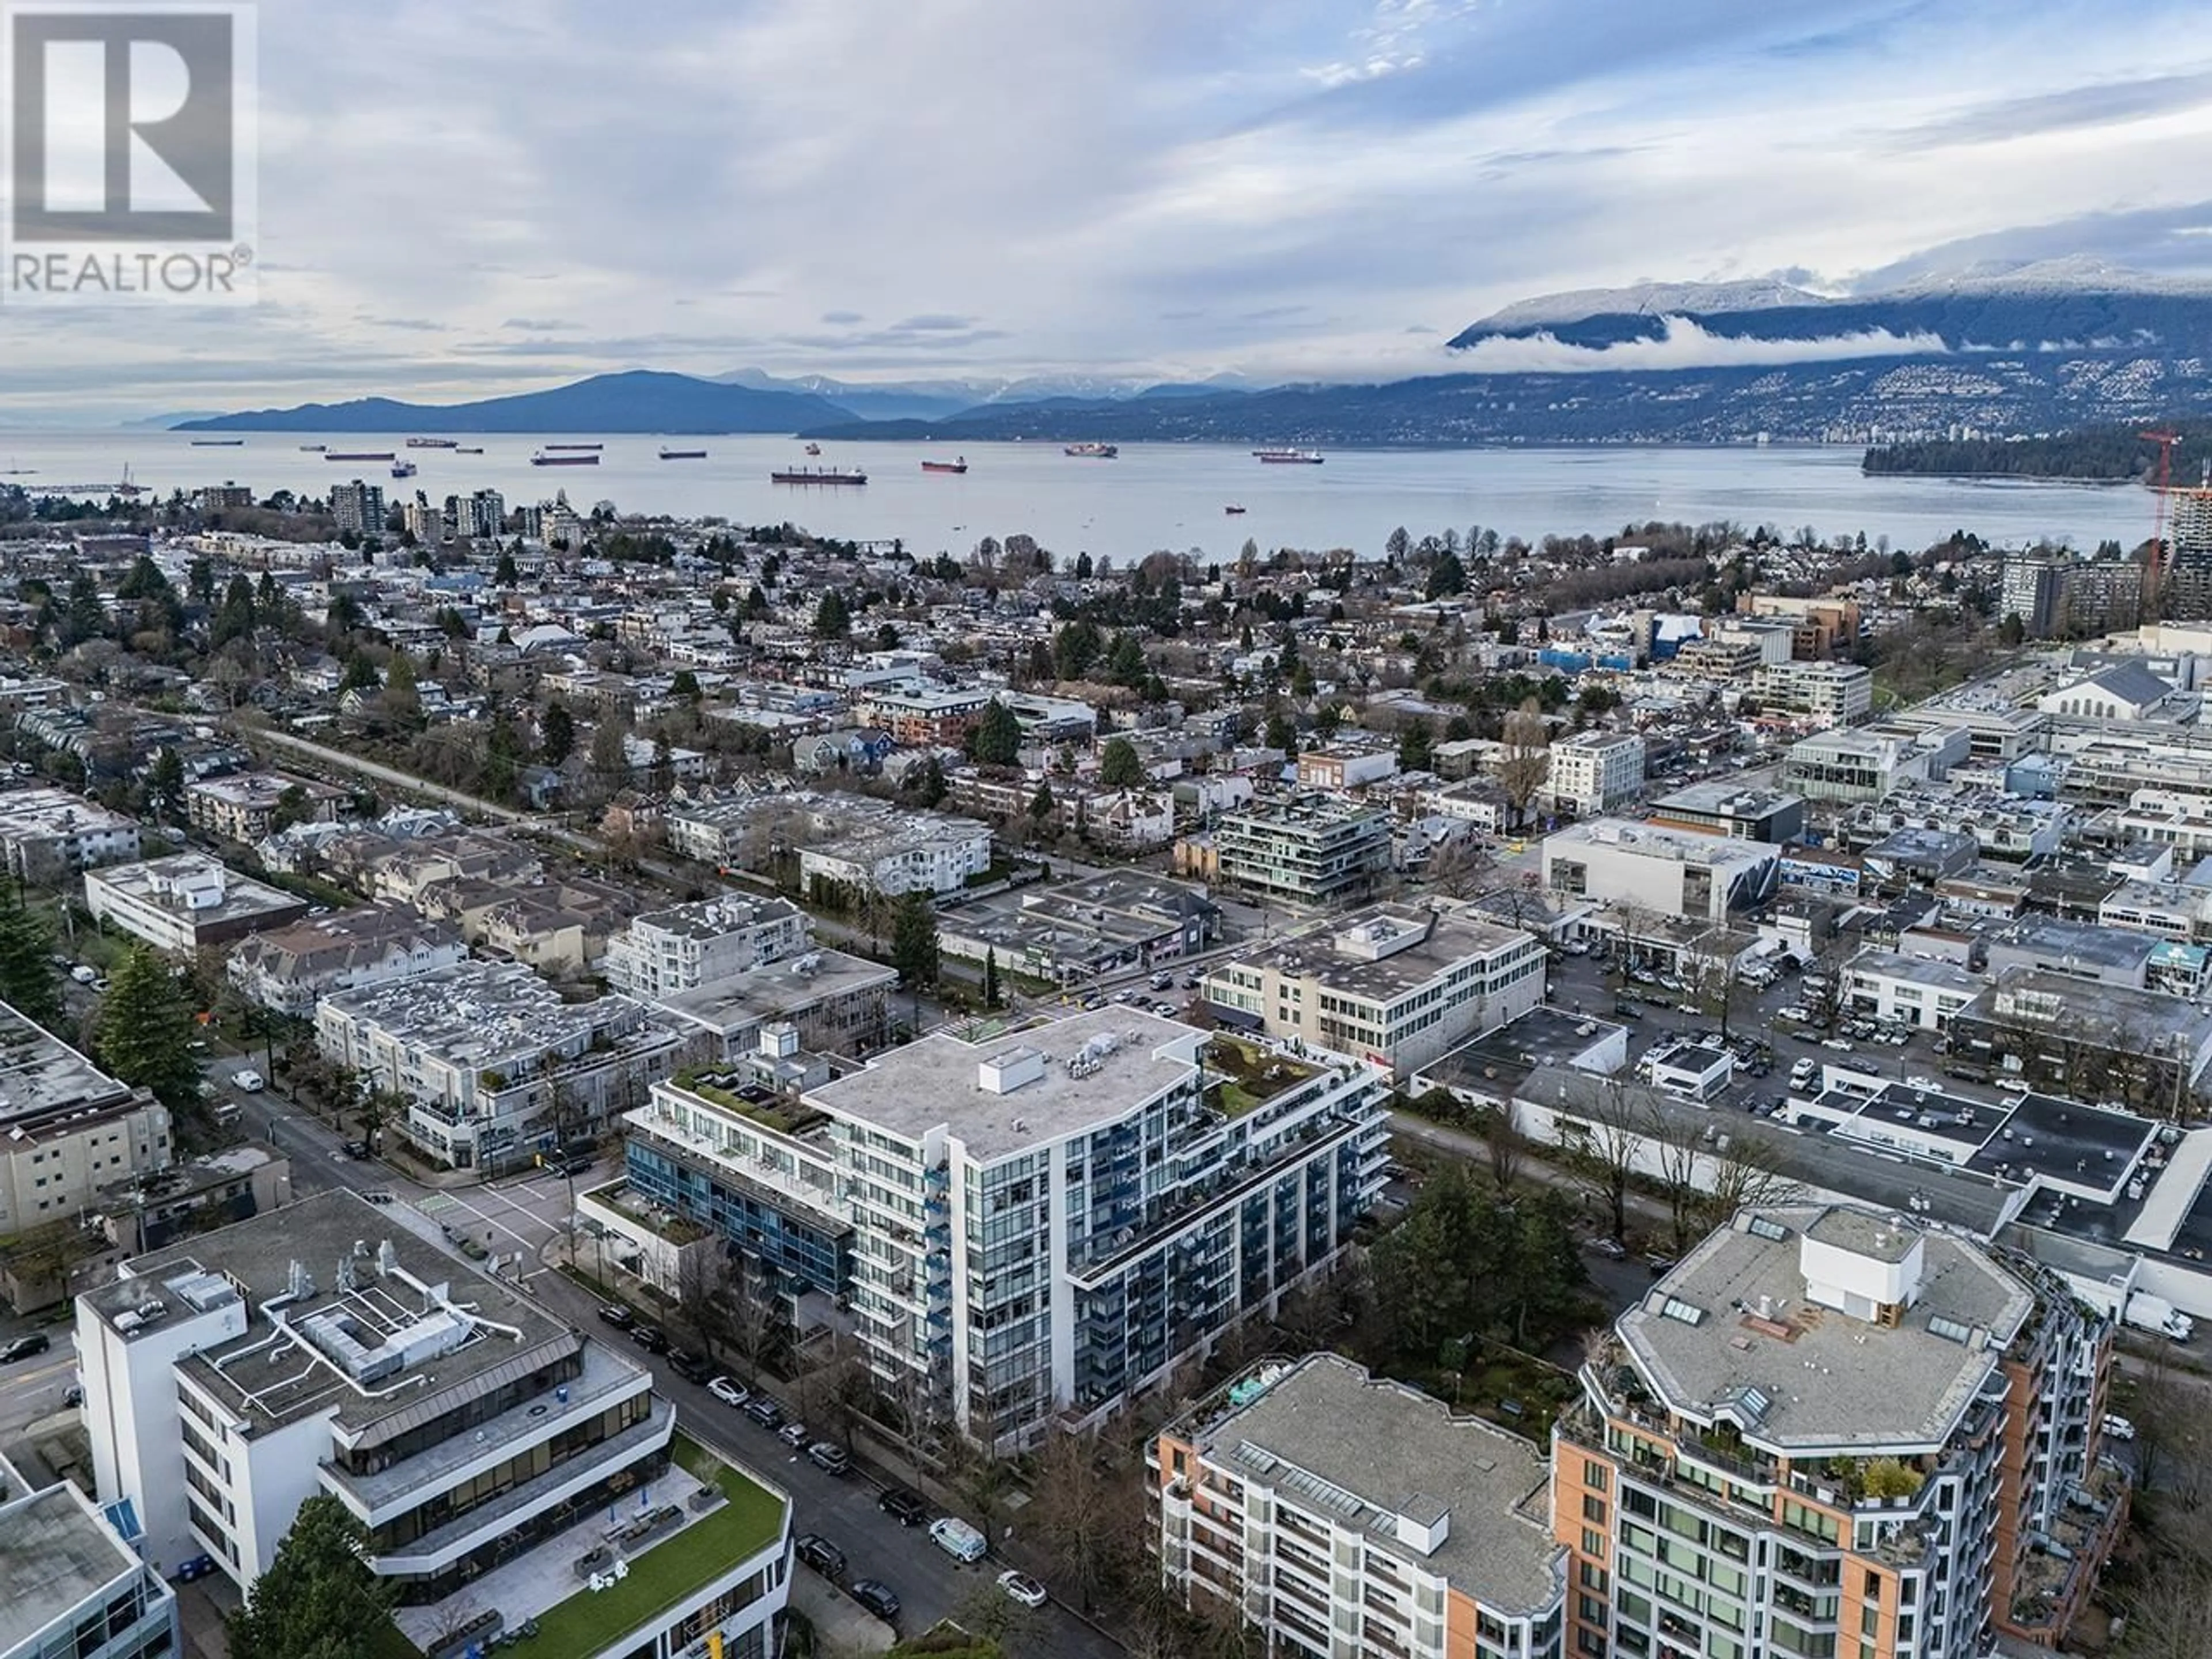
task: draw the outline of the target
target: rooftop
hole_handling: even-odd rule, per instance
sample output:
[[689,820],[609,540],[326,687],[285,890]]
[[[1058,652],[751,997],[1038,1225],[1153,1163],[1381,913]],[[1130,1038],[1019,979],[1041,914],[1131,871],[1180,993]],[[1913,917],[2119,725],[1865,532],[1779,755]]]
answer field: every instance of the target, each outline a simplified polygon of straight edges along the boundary
[[1343,919],[1327,933],[1286,939],[1255,954],[1235,959],[1232,965],[1270,969],[1288,978],[1312,978],[1335,991],[1386,1003],[1437,980],[1456,965],[1519,947],[1538,948],[1533,935],[1468,912],[1394,903],[1376,906]]
[[134,1096],[130,1087],[100,1072],[87,1057],[3,1004],[0,1004],[0,1130],[18,1139],[41,1131],[70,1132],[73,1121],[127,1104]]
[[[557,1352],[572,1352],[586,1340],[501,1281],[393,1226],[388,1214],[347,1189],[327,1191],[137,1258],[125,1266],[125,1277],[88,1294],[85,1300],[99,1316],[125,1333],[158,1321],[196,1317],[244,1301],[245,1332],[215,1341],[179,1364],[185,1376],[246,1421],[283,1424],[326,1409],[356,1433],[402,1417],[410,1421],[452,1409],[458,1391],[496,1386],[508,1370],[526,1376]],[[289,1327],[298,1358],[271,1378],[264,1359],[234,1372],[230,1360],[260,1349],[279,1322]],[[393,1388],[393,1374],[415,1385]]]
[[798,915],[797,907],[783,898],[730,892],[711,899],[642,913],[635,917],[632,926],[641,933],[649,931],[699,941],[712,940],[739,930],[775,925]]
[[136,820],[78,795],[56,788],[35,787],[0,793],[0,841],[99,830],[125,830],[137,828]]
[[322,1009],[403,1036],[459,1069],[493,1068],[510,1061],[532,1063],[548,1051],[580,1049],[599,1029],[640,1007],[629,998],[611,996],[580,1004],[566,1003],[550,984],[532,969],[517,963],[471,960],[410,979],[339,992],[323,999]]
[[[1826,1451],[1923,1450],[1942,1445],[2030,1312],[2034,1300],[2025,1285],[1978,1245],[1901,1218],[1849,1206],[1780,1207],[1741,1217],[1695,1247],[1639,1304],[1622,1315],[1617,1327],[1640,1372],[1669,1407],[1705,1421],[1726,1414],[1741,1419],[1747,1438],[1793,1457]],[[1917,1297],[1892,1327],[1811,1303],[1801,1261],[1801,1234],[1813,1238],[1885,1265],[1899,1263],[1917,1241],[1924,1261]]]
[[2084,962],[2100,967],[2141,970],[2156,942],[2141,933],[2034,915],[2013,921],[1991,932],[1987,938],[1991,947],[2004,947],[2049,958]]
[[[807,1093],[805,1100],[834,1115],[860,1121],[913,1141],[941,1128],[961,1139],[972,1158],[995,1158],[1112,1121],[1195,1076],[1199,1033],[1181,1024],[1142,1011],[1110,1007],[1023,1029],[1017,1038],[1006,1034],[978,1043],[939,1031],[878,1057],[863,1068]],[[981,1068],[1019,1046],[1036,1051],[1043,1062],[1036,1079],[1000,1094],[981,1081]]]
[[1746,819],[1765,817],[1802,804],[1802,797],[1790,793],[1750,787],[1725,780],[1691,784],[1662,795],[1650,804],[1653,813],[1662,816],[1668,811],[1707,814]]
[[14,1652],[52,1622],[70,1618],[82,1603],[97,1599],[106,1587],[144,1570],[137,1558],[71,1489],[56,1484],[0,1506],[0,1652]]
[[304,911],[305,902],[293,895],[232,872],[219,860],[199,854],[185,854],[161,859],[107,866],[86,872],[88,889],[94,885],[147,907],[191,917],[196,927]]
[[[1402,1384],[1370,1377],[1359,1365],[1323,1352],[1300,1362],[1243,1407],[1203,1428],[1196,1437],[1199,1449],[1211,1460],[1343,1525],[1364,1528],[1371,1543],[1438,1574],[1486,1607],[1525,1613],[1547,1605],[1557,1592],[1562,1552],[1541,1520],[1547,1467],[1534,1444],[1474,1418],[1456,1416],[1442,1402]],[[1446,1537],[1431,1553],[1400,1540],[1399,1516],[1425,1528],[1441,1516],[1449,1520]]]
[[769,1020],[790,1018],[826,1000],[875,988],[889,989],[899,976],[890,967],[835,950],[818,948],[762,965],[661,999],[654,1004],[678,1023],[693,1024],[725,1036]]
[[1601,817],[1566,826],[1546,838],[1542,845],[1547,862],[1557,850],[1569,853],[1583,846],[1598,845],[1685,864],[1723,866],[1759,862],[1775,856],[1775,848],[1767,844],[1614,817]]

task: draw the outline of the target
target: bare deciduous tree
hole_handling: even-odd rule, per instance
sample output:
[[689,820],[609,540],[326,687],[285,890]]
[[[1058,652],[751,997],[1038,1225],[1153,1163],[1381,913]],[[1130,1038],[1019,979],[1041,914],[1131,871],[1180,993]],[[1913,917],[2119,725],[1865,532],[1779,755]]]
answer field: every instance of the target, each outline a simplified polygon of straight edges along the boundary
[[1496,768],[1498,781],[1518,821],[1524,817],[1528,805],[1549,779],[1549,729],[1537,702],[1532,697],[1504,720],[1501,731],[1503,750]]

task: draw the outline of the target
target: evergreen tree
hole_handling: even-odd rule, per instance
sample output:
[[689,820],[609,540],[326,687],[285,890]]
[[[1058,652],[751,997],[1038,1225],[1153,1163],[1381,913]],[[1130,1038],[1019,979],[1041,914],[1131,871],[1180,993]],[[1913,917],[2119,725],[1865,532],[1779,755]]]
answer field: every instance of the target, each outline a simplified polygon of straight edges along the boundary
[[1088,580],[1092,578],[1094,567],[1091,556],[1086,550],[1080,553],[1076,562],[1074,574],[1079,580]]
[[201,1069],[191,1047],[195,1033],[191,1012],[177,980],[160,956],[145,945],[135,945],[117,968],[99,1012],[96,1030],[98,1057],[104,1068],[123,1082],[147,1088],[173,1110],[198,1100]]
[[1048,781],[1041,782],[1029,805],[1028,814],[1035,825],[1041,829],[1052,818],[1056,805]]
[[994,947],[988,948],[982,981],[982,994],[986,1008],[995,1008],[1000,1006],[1001,996],[999,970]]
[[935,806],[944,799],[949,789],[941,759],[933,752],[924,763],[918,793],[924,805]]
[[255,605],[252,586],[242,574],[234,576],[225,591],[222,603],[210,626],[210,642],[216,649],[234,640],[250,635],[256,623]]
[[995,700],[987,706],[980,723],[969,732],[969,754],[979,764],[1010,766],[1018,763],[1022,737],[1016,716],[1006,704]]
[[1102,751],[1099,780],[1102,786],[1109,788],[1133,788],[1140,787],[1146,781],[1147,773],[1134,746],[1127,738],[1115,737],[1108,741]]
[[157,823],[167,823],[182,811],[186,777],[179,754],[173,745],[163,745],[149,763],[143,787],[146,810]]
[[380,689],[381,680],[374,665],[364,653],[357,653],[348,659],[342,675],[339,690],[341,693],[350,690],[372,691]]
[[50,957],[53,949],[53,935],[40,915],[19,905],[0,908],[0,999],[37,1024],[52,1027],[62,1013],[58,973]]
[[1134,632],[1126,631],[1116,636],[1108,659],[1107,676],[1111,683],[1133,690],[1141,688],[1149,672],[1142,645]]
[[930,894],[916,890],[907,892],[898,899],[895,914],[892,939],[892,963],[909,990],[933,985],[938,979],[939,952],[938,927]]
[[258,1577],[243,1607],[228,1619],[228,1650],[233,1659],[368,1659],[381,1650],[391,1624],[392,1583],[372,1572],[367,1563],[368,1542],[364,1531],[338,1499],[319,1492],[302,1502],[267,1571]]
[[71,580],[60,628],[63,645],[71,647],[86,641],[103,636],[108,630],[108,618],[99,596],[98,589],[89,576],[81,572]]
[[700,683],[695,672],[687,667],[678,671],[672,678],[671,696],[694,703],[700,702],[703,695]]
[[1426,587],[1426,597],[1432,600],[1464,593],[1467,587],[1467,578],[1464,566],[1456,553],[1447,550],[1431,564]]
[[503,708],[495,714],[486,740],[484,760],[478,778],[478,791],[489,799],[503,802],[512,798],[516,786],[518,769],[525,756],[520,737]]
[[395,650],[386,663],[383,703],[385,714],[396,724],[409,730],[419,728],[422,722],[422,710],[416,672],[410,655],[404,650]]
[[818,604],[813,624],[813,632],[816,637],[827,641],[842,641],[849,637],[851,624],[850,614],[845,599],[838,590],[833,588],[825,592]]
[[540,722],[540,760],[550,767],[559,767],[573,751],[575,738],[574,720],[562,702],[556,699],[549,702]]
[[1433,742],[1428,720],[1418,718],[1408,721],[1399,733],[1398,760],[1400,769],[1404,772],[1425,771],[1431,769]]
[[519,585],[520,576],[514,552],[510,550],[502,550],[496,565],[493,578],[495,586],[503,588],[512,588]]
[[1287,714],[1279,710],[1269,716],[1265,731],[1266,747],[1282,750],[1287,759],[1295,760],[1299,751],[1296,726]]

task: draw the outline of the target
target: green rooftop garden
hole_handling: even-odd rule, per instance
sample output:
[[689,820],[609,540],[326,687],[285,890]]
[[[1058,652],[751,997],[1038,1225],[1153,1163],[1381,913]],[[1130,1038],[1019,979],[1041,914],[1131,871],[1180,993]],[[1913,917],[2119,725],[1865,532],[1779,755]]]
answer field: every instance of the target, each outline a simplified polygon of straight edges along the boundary
[[1240,1116],[1316,1075],[1317,1068],[1217,1032],[1200,1051],[1201,1064],[1216,1077],[1206,1091],[1207,1103],[1231,1117]]
[[679,1434],[673,1445],[676,1462],[704,1482],[719,1487],[727,1501],[672,1536],[629,1559],[629,1574],[610,1589],[594,1594],[586,1586],[538,1618],[538,1634],[508,1650],[526,1659],[566,1659],[598,1651],[693,1595],[711,1579],[777,1540],[785,1525],[785,1502]]
[[675,1085],[767,1128],[788,1135],[799,1134],[824,1121],[823,1115],[798,1103],[772,1099],[753,1102],[714,1079],[729,1075],[716,1068],[694,1067],[679,1072],[672,1080]]

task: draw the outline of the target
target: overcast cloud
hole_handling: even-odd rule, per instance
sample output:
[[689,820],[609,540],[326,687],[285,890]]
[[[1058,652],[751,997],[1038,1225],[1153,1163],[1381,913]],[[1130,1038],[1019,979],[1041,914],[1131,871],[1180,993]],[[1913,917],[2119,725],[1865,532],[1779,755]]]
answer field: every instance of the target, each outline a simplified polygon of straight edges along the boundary
[[[1439,342],[1504,303],[1553,289],[1788,272],[1838,292],[1876,273],[1917,276],[1970,258],[2085,252],[2172,275],[2212,273],[2212,44],[2196,7],[2102,0],[659,0],[653,4],[261,0],[262,305],[249,313],[0,314],[0,418],[112,418],[370,392],[432,399],[494,395],[621,367],[892,378],[1048,373],[1346,377],[1466,368]],[[1647,368],[1734,348],[1680,329],[1649,349]],[[1542,366],[1592,366],[1550,343]]]

